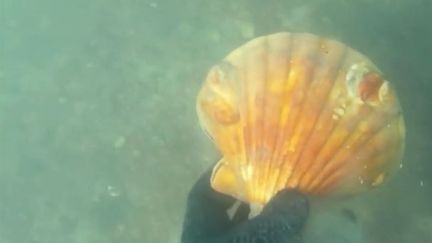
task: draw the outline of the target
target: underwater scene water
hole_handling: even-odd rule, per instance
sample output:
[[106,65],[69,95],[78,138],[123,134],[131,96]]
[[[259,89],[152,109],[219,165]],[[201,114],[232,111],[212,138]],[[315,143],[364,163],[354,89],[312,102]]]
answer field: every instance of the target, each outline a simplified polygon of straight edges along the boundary
[[363,53],[376,63],[397,90],[404,113],[407,131],[406,148],[401,167],[389,181],[377,189],[343,200],[324,200],[313,202],[312,211],[304,232],[304,243],[361,243],[432,242],[432,175],[431,150],[432,118],[431,26],[432,0],[267,0],[183,0],[89,0],[64,1],[44,0],[34,1],[0,0],[0,243],[92,243],[179,242],[188,191],[202,172],[219,159],[220,154],[199,126],[195,109],[196,96],[209,68],[232,50],[254,37],[283,31],[312,33],[341,41]]

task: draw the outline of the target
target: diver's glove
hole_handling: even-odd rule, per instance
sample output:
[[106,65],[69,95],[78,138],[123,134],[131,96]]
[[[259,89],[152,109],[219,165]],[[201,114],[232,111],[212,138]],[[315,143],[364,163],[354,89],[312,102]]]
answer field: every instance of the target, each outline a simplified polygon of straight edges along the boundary
[[217,192],[212,189],[210,185],[210,181],[211,171],[207,171],[197,181],[190,192],[188,198],[186,212],[183,227],[182,238],[181,243],[262,243],[286,243],[299,242],[302,229],[309,213],[309,203],[306,197],[298,191],[285,189],[277,193],[265,206],[260,214],[254,218],[248,220],[248,205],[243,203],[240,206],[234,216],[230,219],[227,210],[232,207],[236,200],[229,196]]

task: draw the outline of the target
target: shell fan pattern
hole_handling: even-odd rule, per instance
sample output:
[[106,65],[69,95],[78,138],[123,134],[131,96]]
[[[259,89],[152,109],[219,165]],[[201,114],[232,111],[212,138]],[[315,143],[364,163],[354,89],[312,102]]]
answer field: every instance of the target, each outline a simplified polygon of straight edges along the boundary
[[405,129],[402,113],[395,91],[392,86],[368,58],[340,42],[305,33],[277,33],[252,40],[230,53],[222,62],[211,69],[197,97],[197,110],[201,125],[222,153],[222,157],[213,170],[211,185],[216,190],[250,203],[263,205],[282,188],[295,188],[307,194],[320,196],[333,194],[344,195],[351,194],[380,185],[401,162],[404,147]]

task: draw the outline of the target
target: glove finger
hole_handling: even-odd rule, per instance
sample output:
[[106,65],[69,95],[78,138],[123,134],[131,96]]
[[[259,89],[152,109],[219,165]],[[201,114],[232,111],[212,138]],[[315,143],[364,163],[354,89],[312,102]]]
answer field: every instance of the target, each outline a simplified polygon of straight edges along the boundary
[[263,209],[261,215],[279,215],[283,216],[287,223],[288,223],[293,227],[299,230],[302,228],[309,214],[309,202],[306,196],[302,193],[296,190],[289,189],[285,189],[278,192],[267,204]]

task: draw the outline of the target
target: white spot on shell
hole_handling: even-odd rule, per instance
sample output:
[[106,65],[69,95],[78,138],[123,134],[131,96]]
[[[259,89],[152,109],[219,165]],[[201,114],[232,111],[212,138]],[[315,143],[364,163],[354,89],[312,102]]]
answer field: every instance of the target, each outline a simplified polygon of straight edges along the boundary
[[345,111],[343,108],[339,107],[336,108],[332,111],[340,117],[344,115]]
[[422,188],[424,185],[424,181],[422,180],[420,180],[420,183],[419,183]]
[[348,69],[345,80],[347,87],[348,92],[350,96],[351,97],[359,104],[364,104],[364,102],[359,95],[358,90],[359,83],[363,80],[364,75],[365,75],[371,71],[370,67],[365,63],[358,63],[354,64]]
[[332,119],[335,120],[337,120],[342,117],[345,113],[345,111],[344,106],[340,106],[342,107],[337,107],[333,109]]
[[378,94],[378,95],[380,102],[383,102],[385,99],[388,93],[389,87],[389,85],[387,81],[385,81],[381,86],[379,89]]
[[250,165],[248,165],[244,171],[243,169],[243,174],[242,172],[244,180],[248,180],[252,178],[253,172],[253,167]]

